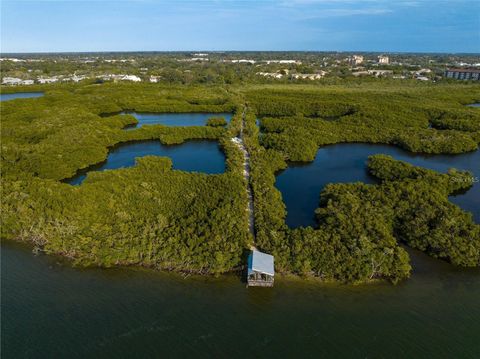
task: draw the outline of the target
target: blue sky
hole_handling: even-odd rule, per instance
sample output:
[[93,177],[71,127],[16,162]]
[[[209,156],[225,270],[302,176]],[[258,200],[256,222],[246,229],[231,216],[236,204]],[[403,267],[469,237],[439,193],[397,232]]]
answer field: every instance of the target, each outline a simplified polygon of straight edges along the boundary
[[244,1],[211,0],[183,1],[132,0],[110,1],[89,1],[59,0],[49,1],[1,0],[1,52],[101,51],[254,50],[378,51],[423,52],[480,52],[480,0],[419,0],[415,1],[387,0],[326,0]]

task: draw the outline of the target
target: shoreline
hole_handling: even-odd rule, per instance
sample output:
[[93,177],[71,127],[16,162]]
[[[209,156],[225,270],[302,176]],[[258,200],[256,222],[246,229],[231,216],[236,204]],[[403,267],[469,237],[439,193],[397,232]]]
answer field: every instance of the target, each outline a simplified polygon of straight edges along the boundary
[[[228,279],[235,279],[239,285],[246,285],[243,276],[245,268],[241,267],[219,274],[182,271],[138,264],[120,264],[109,267],[90,265],[86,266],[72,263],[74,259],[58,253],[47,253],[42,250],[36,251],[34,244],[30,242],[1,238],[1,247],[5,246],[28,253],[33,257],[42,257],[51,267],[66,268],[70,270],[87,271],[116,272],[144,273],[149,275],[170,276],[174,279],[228,283]],[[480,273],[480,268],[457,267],[445,261],[433,258],[422,252],[402,245],[411,258],[412,270],[410,277],[395,284],[386,279],[374,279],[358,282],[344,282],[337,280],[327,280],[312,276],[302,276],[292,273],[276,272],[275,281],[282,286],[299,285],[305,285],[312,288],[316,287],[329,288],[362,288],[376,286],[384,286],[392,288],[408,284],[412,279],[417,278],[425,274],[432,274],[432,270],[436,269],[456,273]]]

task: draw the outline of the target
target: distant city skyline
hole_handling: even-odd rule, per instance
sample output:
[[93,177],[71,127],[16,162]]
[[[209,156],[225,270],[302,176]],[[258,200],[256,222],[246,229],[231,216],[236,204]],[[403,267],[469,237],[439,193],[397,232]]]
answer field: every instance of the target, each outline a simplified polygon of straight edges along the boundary
[[1,4],[1,53],[44,52],[158,51],[324,51],[480,53],[480,2],[468,0],[420,0],[416,1],[384,0],[301,0],[279,1],[165,1],[143,0],[103,1],[78,1],[72,0],[42,1],[3,0]]

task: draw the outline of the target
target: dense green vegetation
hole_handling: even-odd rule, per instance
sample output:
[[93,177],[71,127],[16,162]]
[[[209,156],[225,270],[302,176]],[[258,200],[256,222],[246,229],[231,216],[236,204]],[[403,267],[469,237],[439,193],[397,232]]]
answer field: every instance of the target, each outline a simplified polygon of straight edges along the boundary
[[101,114],[119,112],[126,109],[144,112],[229,112],[235,110],[235,104],[224,90],[204,88],[170,88],[148,85],[105,84],[78,87],[55,86],[48,90],[45,97],[32,100],[15,101],[2,103],[2,168],[3,176],[21,177],[35,175],[40,177],[59,180],[73,176],[77,170],[102,161],[107,157],[107,148],[118,143],[133,140],[159,139],[166,144],[177,144],[189,139],[218,139],[223,130],[209,127],[188,127],[175,129],[164,126],[153,126],[143,127],[133,131],[123,131],[122,127],[138,122],[133,116],[116,116],[100,117]]
[[[233,117],[230,128],[149,126],[131,131],[122,130],[123,126],[137,122],[132,116],[116,116],[102,117],[98,115],[129,109],[143,111],[205,111],[222,112],[237,109],[230,95],[206,88],[163,88],[148,86],[139,89],[130,85],[102,85],[102,87],[89,86],[80,88],[54,87],[42,99],[2,102],[2,237],[28,241],[49,253],[60,253],[83,265],[137,264],[162,268],[205,273],[219,273],[230,270],[241,264],[242,252],[251,240],[248,233],[247,198],[244,191],[245,183],[240,169],[243,164],[243,155],[229,140],[238,130],[241,119],[240,113]],[[77,188],[58,181],[72,176],[77,170],[105,160],[109,147],[121,142],[147,139],[158,139],[165,144],[177,144],[189,139],[218,139],[226,155],[227,173],[220,175],[208,175],[170,170],[171,162],[168,158],[147,157],[138,159],[136,167],[101,173],[91,173],[87,181]]]
[[[362,142],[394,144],[414,152],[457,153],[476,149],[479,142],[478,125],[480,121],[480,112],[463,106],[479,96],[479,87],[455,86],[455,95],[450,96],[451,87],[427,88],[382,88],[371,86],[360,88],[322,88],[304,87],[294,88],[266,87],[250,89],[245,95],[259,116],[277,116],[261,118],[262,134],[258,135],[253,112],[248,117],[249,148],[252,158],[252,185],[255,201],[256,243],[263,249],[275,255],[276,267],[281,270],[343,281],[362,281],[382,277],[395,281],[407,277],[410,271],[408,254],[399,245],[400,241],[460,266],[480,266],[480,231],[470,215],[448,201],[448,194],[468,187],[467,174],[452,172],[448,175],[441,175],[382,157],[373,158],[369,165],[371,173],[383,181],[379,185],[351,184],[331,184],[323,191],[317,212],[318,224],[316,228],[289,229],[285,224],[286,211],[279,192],[275,187],[275,173],[287,166],[285,160],[312,161],[319,146],[341,142]],[[463,127],[457,121],[447,132],[430,128],[429,124],[438,113],[443,113],[446,118],[462,119]],[[429,96],[428,100],[423,98],[425,91]],[[380,109],[376,114],[375,105]]]
[[[480,266],[480,226],[473,222],[471,214],[464,212],[448,201],[448,195],[460,190],[468,189],[472,184],[471,179],[473,174],[451,170],[445,175],[440,175],[432,171],[412,166],[406,163],[398,162],[387,156],[372,156],[369,166],[371,173],[382,180],[382,184],[376,187],[377,192],[389,196],[384,201],[380,201],[383,215],[392,219],[394,235],[412,247],[420,249],[435,257],[447,259],[454,264],[465,266]],[[364,198],[361,203],[369,203]],[[325,197],[329,197],[328,190]]]
[[[2,237],[31,242],[39,249],[64,255],[82,265],[141,265],[188,272],[217,273],[233,270],[243,264],[242,255],[252,242],[248,229],[247,194],[245,190],[243,154],[229,139],[240,134],[244,104],[248,104],[243,135],[251,160],[251,184],[254,198],[255,246],[275,255],[276,270],[332,280],[357,282],[380,278],[396,281],[408,277],[410,270],[408,253],[398,244],[403,243],[460,266],[479,266],[480,233],[471,216],[448,201],[448,194],[468,188],[467,174],[453,171],[447,174],[438,174],[381,156],[370,159],[369,169],[380,181],[378,185],[352,184],[333,184],[326,187],[320,197],[316,228],[289,229],[285,223],[285,206],[275,184],[275,173],[287,166],[287,160],[312,161],[319,146],[342,142],[364,142],[393,144],[414,152],[455,153],[476,150],[480,141],[480,110],[463,106],[480,98],[480,87],[471,84],[405,85],[399,86],[392,82],[379,81],[341,86],[271,86],[221,87],[115,83],[43,86],[45,97],[1,102],[2,180]],[[135,167],[91,174],[81,186],[74,187],[62,182],[81,169],[105,160],[110,148],[122,142],[158,139],[164,144],[177,144],[194,139],[218,140],[226,156],[227,172],[218,176],[172,170],[170,160],[162,157],[139,158]],[[126,110],[142,112],[235,112],[231,122],[211,117],[207,126],[190,127],[146,126],[129,131],[123,129],[138,122],[132,115],[117,115]],[[261,129],[256,124],[257,115],[261,120]]]
[[470,85],[446,86],[383,86],[365,85],[360,87],[324,88],[300,87],[297,91],[272,87],[255,88],[247,92],[247,98],[259,116],[265,117],[261,123],[263,132],[262,143],[266,147],[282,151],[292,161],[312,161],[319,146],[342,142],[361,142],[394,144],[412,152],[435,153],[458,153],[476,150],[480,141],[480,113],[475,109],[464,105],[475,101],[479,94],[479,87]]
[[227,123],[227,122],[224,117],[212,117],[208,119],[206,124],[207,126],[216,127],[222,127],[226,125]]

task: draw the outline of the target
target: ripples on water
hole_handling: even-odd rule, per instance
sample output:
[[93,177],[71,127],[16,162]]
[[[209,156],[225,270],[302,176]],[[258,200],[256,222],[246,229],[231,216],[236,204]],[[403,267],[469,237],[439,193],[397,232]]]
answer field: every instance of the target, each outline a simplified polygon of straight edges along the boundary
[[409,250],[416,271],[410,279],[395,286],[385,283],[355,286],[323,284],[277,278],[275,288],[246,288],[237,276],[229,275],[216,278],[193,276],[185,279],[180,275],[143,270],[115,269],[106,270],[73,268],[62,260],[51,256],[33,256],[29,247],[9,242],[2,242],[2,358],[36,357],[102,358],[121,357],[274,357],[375,358],[399,357],[406,358],[475,358],[480,351],[478,334],[480,330],[480,271],[456,268],[444,262],[432,259],[419,252]]

